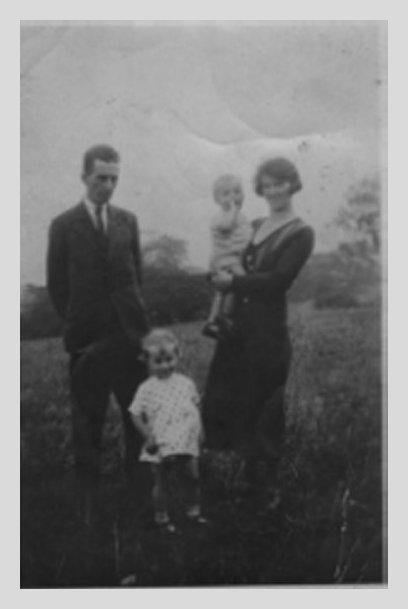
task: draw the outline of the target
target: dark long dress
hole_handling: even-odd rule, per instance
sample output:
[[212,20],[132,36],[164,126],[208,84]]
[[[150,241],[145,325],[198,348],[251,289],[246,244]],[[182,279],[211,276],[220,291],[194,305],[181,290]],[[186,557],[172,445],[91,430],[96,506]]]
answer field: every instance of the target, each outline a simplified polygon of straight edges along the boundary
[[203,415],[208,447],[218,449],[233,449],[242,453],[248,459],[261,459],[276,466],[281,452],[281,446],[284,435],[284,393],[291,357],[291,347],[287,324],[286,292],[312,252],[314,241],[314,231],[299,219],[294,219],[268,236],[257,245],[250,243],[243,255],[243,263],[247,274],[233,278],[232,290],[236,297],[233,335],[218,342],[209,370],[204,398]]

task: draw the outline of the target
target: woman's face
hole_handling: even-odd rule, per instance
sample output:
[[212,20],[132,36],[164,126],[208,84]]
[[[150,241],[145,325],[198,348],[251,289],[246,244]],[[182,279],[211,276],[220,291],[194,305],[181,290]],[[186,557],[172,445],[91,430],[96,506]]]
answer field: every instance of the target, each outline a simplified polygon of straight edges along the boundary
[[291,187],[290,183],[286,181],[279,181],[271,175],[262,175],[260,181],[261,191],[263,196],[273,211],[283,211],[289,206],[291,199],[291,195],[290,191]]

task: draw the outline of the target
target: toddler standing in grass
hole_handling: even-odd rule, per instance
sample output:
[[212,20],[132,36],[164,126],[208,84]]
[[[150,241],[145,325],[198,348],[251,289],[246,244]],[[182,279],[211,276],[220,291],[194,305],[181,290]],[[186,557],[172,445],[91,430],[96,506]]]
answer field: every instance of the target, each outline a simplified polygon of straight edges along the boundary
[[[241,261],[242,254],[249,240],[251,233],[251,225],[241,211],[244,197],[241,182],[236,176],[228,174],[220,176],[213,184],[213,195],[215,203],[219,206],[219,211],[212,219],[210,227],[212,243],[212,253],[210,261],[210,275],[215,275],[222,270],[237,275],[245,274]],[[230,293],[223,294],[217,290],[214,296],[209,317],[203,329],[203,334],[210,337],[217,338],[224,333],[228,333],[232,328],[232,321],[231,316],[234,304],[234,296]]]
[[198,393],[194,382],[186,376],[176,371],[180,353],[179,343],[172,332],[162,329],[155,329],[145,339],[143,345],[148,361],[150,376],[139,388],[132,404],[129,409],[135,425],[146,440],[139,459],[150,464],[154,481],[152,498],[153,502],[155,523],[171,534],[177,530],[170,519],[168,497],[169,476],[175,468],[181,473],[187,502],[186,516],[190,521],[204,525],[206,521],[201,514],[200,495],[199,466],[198,462],[202,432]]

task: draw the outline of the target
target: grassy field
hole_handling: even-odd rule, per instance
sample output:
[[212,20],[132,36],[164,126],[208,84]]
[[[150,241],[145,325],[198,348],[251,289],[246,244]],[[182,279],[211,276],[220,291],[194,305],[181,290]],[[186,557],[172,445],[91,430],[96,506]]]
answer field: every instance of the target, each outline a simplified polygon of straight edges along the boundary
[[[21,533],[21,587],[42,587],[119,585],[123,578],[131,576],[127,583],[137,586],[227,584],[285,584],[377,583],[385,580],[382,469],[382,412],[380,311],[375,307],[341,310],[315,310],[306,304],[293,307],[290,312],[294,355],[287,395],[287,442],[280,475],[283,494],[282,506],[273,514],[255,514],[241,499],[238,465],[233,455],[208,454],[203,462],[204,503],[212,524],[203,532],[184,527],[175,539],[165,538],[148,525],[140,488],[130,488],[122,473],[121,460],[123,447],[120,416],[114,403],[109,413],[104,435],[103,476],[100,492],[98,520],[88,529],[76,516],[73,491],[67,363],[59,338],[21,343],[21,480],[22,484]],[[200,336],[201,324],[193,323],[174,327],[184,344],[183,367],[202,388],[214,343]]]

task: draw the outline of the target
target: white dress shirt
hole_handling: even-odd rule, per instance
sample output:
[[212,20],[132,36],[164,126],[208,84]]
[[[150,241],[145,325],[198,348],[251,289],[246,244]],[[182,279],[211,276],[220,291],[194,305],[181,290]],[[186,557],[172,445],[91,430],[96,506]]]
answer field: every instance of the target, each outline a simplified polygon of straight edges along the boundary
[[[96,210],[95,212],[96,206],[91,200],[86,197],[84,197],[83,201],[94,226],[97,228]],[[107,203],[102,204],[102,211],[101,216],[104,229],[106,233],[108,225],[108,220]]]

